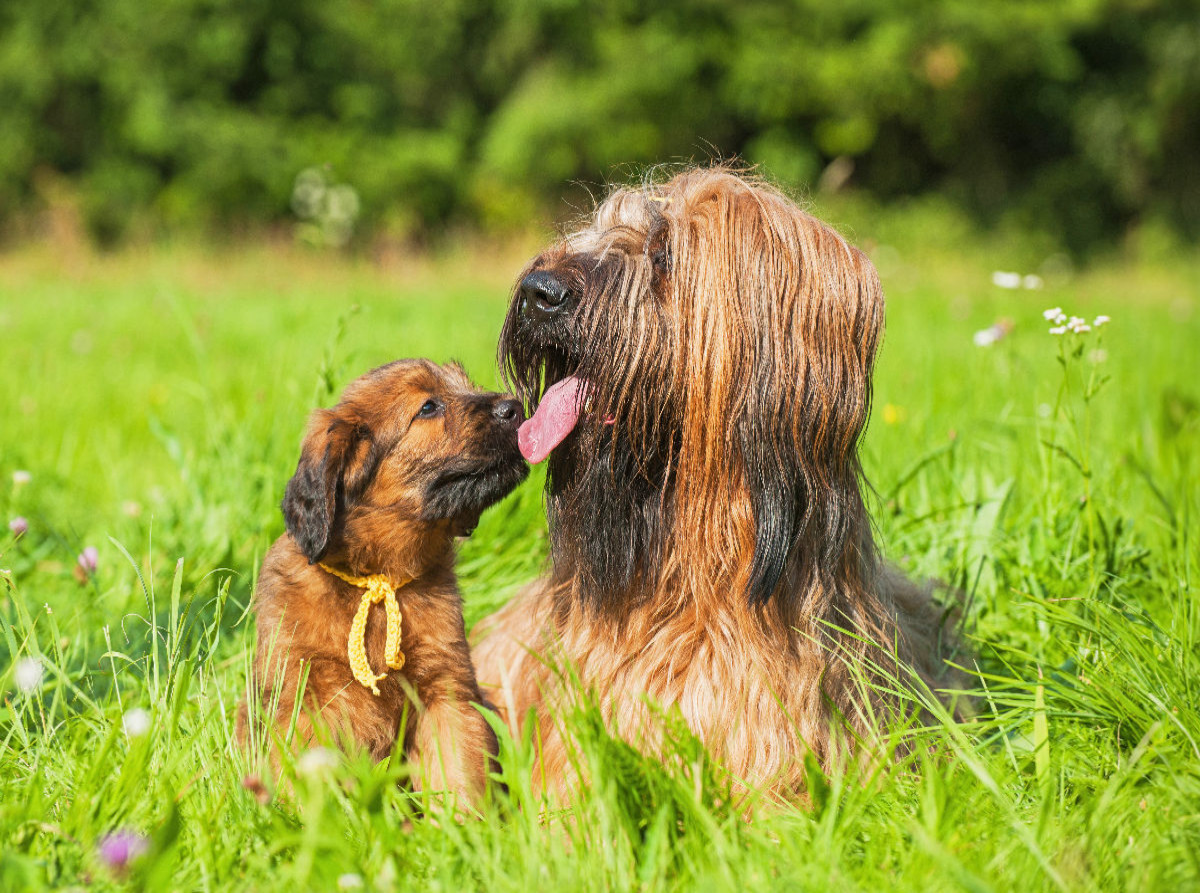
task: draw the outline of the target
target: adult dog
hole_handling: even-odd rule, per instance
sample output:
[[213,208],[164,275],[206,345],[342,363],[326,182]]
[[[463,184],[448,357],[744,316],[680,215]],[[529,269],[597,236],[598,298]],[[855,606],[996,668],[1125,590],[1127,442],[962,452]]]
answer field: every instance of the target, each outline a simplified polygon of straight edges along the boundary
[[914,585],[880,560],[864,502],[858,444],[869,414],[873,364],[884,321],[883,294],[869,259],[769,185],[725,167],[686,170],[664,183],[615,190],[599,205],[590,223],[536,257],[519,279],[500,339],[500,360],[515,391],[537,412],[521,430],[522,450],[531,462],[549,457],[547,486],[551,547],[550,571],[484,624],[473,654],[482,686],[515,728],[530,707],[539,707],[541,776],[559,787],[573,783],[564,729],[555,715],[577,682],[593,694],[623,736],[652,753],[657,741],[645,698],[681,711],[688,724],[741,783],[788,797],[803,791],[806,750],[830,767],[844,757],[852,740],[873,739],[886,719],[904,708],[895,692],[914,677],[933,683],[941,671],[942,613],[926,587]]

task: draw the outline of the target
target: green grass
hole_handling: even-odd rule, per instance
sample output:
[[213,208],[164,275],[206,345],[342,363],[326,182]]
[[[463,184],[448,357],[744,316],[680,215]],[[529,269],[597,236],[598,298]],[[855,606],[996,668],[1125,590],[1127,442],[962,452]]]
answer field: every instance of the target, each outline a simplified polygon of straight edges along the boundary
[[[875,517],[888,554],[912,573],[948,579],[968,592],[977,721],[928,729],[916,757],[877,772],[813,778],[810,809],[759,808],[752,822],[722,802],[722,778],[683,729],[674,728],[673,760],[649,761],[609,738],[588,708],[570,716],[595,783],[568,815],[543,813],[529,794],[529,742],[504,741],[512,805],[463,824],[411,820],[412,801],[394,785],[402,770],[349,761],[326,776],[297,776],[292,794],[262,805],[241,784],[247,763],[231,743],[232,720],[253,638],[245,611],[259,558],[282,527],[277,504],[294,464],[306,412],[367,367],[407,354],[461,359],[481,384],[496,385],[494,345],[518,256],[463,255],[387,268],[267,247],[212,256],[173,248],[101,258],[36,249],[0,258],[0,519],[27,517],[29,533],[0,541],[0,888],[332,890],[350,872],[372,890],[694,889],[975,890],[1195,889],[1200,880],[1200,610],[1193,595],[1200,413],[1200,266],[1114,267],[1052,278],[1043,291],[1004,291],[990,285],[991,269],[1019,262],[968,241],[929,248],[885,221],[855,238],[901,245],[875,247],[890,304],[864,464],[878,495]],[[459,562],[469,624],[486,614],[537,572],[546,550],[538,475],[486,516]],[[1062,356],[1040,313],[1052,305],[1114,321]],[[101,863],[97,842],[116,828],[148,835],[150,850],[122,876]],[[1012,335],[988,349],[973,346],[971,334],[1002,316],[1014,320]],[[15,666],[33,656],[45,670],[40,687],[21,693]],[[85,545],[99,549],[99,571],[83,584],[71,572]],[[152,717],[147,735],[127,736],[121,717],[139,706]],[[1096,395],[1082,397],[1094,374],[1109,378]],[[29,484],[9,484],[15,470],[29,471]]]

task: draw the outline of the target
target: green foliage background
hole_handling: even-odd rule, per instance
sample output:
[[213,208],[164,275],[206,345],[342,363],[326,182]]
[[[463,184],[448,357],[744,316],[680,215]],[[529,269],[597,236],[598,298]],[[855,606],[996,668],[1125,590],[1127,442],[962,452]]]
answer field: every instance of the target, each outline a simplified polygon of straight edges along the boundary
[[937,191],[985,221],[1044,231],[1080,250],[1146,221],[1193,236],[1200,231],[1200,18],[1189,0],[774,0],[739,3],[675,0],[650,4],[556,0],[174,0],[76,0],[70,3],[0,2],[0,222],[15,232],[38,211],[70,202],[101,241],[164,227],[217,228],[288,221],[293,180],[305,167],[322,166],[361,197],[358,237],[426,235],[449,226],[509,230],[548,207],[559,217],[588,202],[582,188],[562,205],[563,184],[625,178],[618,166],[738,156],[798,191],[849,184],[883,200]]

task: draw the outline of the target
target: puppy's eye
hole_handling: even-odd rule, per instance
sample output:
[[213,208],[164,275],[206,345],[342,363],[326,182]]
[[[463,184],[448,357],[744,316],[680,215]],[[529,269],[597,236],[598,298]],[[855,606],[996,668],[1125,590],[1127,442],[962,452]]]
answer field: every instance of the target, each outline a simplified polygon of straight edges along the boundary
[[443,406],[438,400],[430,399],[423,404],[418,411],[415,417],[423,419],[432,418],[442,414]]

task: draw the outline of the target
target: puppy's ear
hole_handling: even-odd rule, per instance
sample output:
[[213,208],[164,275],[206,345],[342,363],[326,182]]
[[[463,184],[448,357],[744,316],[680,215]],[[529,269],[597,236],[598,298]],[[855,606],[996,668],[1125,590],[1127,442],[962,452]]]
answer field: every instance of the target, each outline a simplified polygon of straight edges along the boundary
[[319,560],[327,550],[337,521],[362,493],[374,472],[377,458],[370,429],[361,422],[334,411],[322,410],[313,414],[296,471],[287,486],[281,507],[287,530],[311,563]]

